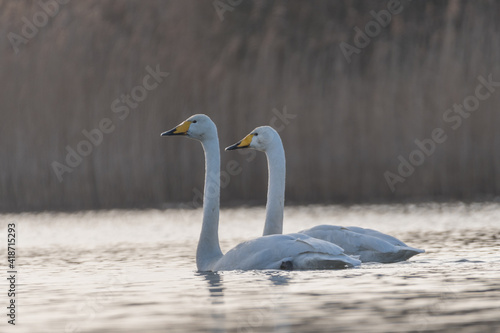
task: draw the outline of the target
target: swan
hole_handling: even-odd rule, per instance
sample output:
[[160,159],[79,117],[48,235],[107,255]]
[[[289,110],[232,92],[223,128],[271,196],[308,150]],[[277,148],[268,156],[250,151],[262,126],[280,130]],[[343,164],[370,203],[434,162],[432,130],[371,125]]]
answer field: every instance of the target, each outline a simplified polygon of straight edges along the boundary
[[[363,262],[373,262],[388,263],[406,260],[415,255],[426,251],[410,247],[396,238],[375,230],[358,227],[346,227],[331,225],[320,225],[298,232],[315,238],[331,242],[343,248],[346,254],[356,256]],[[263,235],[282,234],[284,203],[285,181],[286,165],[284,148],[279,134],[270,126],[262,126],[256,128],[240,141],[226,148],[226,150],[232,150],[246,148],[252,148],[265,153],[268,161],[268,190],[266,208],[266,219]]]
[[220,154],[219,143],[216,126],[209,117],[203,114],[195,114],[174,128],[161,134],[161,136],[174,136],[183,135],[201,142],[205,156],[205,178],[202,227],[196,254],[196,263],[199,271],[250,270],[277,269],[296,270],[319,269],[333,269],[360,266],[360,261],[344,254],[341,248],[333,244],[303,234],[269,235],[241,243],[229,251],[224,255],[220,249],[218,235],[220,190]]

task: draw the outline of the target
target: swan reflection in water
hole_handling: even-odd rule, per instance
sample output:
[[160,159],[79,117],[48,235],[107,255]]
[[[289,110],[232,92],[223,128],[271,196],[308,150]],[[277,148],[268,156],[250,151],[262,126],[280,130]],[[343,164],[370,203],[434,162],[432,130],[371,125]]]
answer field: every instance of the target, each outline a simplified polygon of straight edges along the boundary
[[[291,272],[270,270],[266,271],[236,271],[220,273],[216,272],[197,272],[196,275],[202,277],[207,283],[207,288],[209,292],[211,324],[207,324],[207,329],[211,332],[221,332],[232,331],[236,328],[238,332],[243,332],[252,331],[258,327],[262,330],[265,326],[267,330],[274,332],[289,332],[290,330],[287,301],[290,294],[288,288],[292,279]],[[268,296],[267,300],[255,303],[253,299],[231,299],[231,303],[236,302],[235,306],[239,308],[241,312],[236,322],[227,322],[224,298],[224,291],[228,289],[228,282],[224,283],[223,275],[231,275],[231,278],[237,278],[241,283],[241,279],[245,279],[251,284],[257,280],[267,279],[270,283],[268,287],[267,293],[264,291]],[[257,294],[264,292],[260,289],[255,293]],[[241,286],[240,282],[236,285]],[[234,308],[229,311],[233,312]]]
[[[222,284],[222,279],[221,275],[217,272],[213,272],[209,271],[210,272],[197,272],[196,275],[203,277],[207,281],[208,285],[208,289],[210,293],[210,297],[214,299],[212,304],[222,304],[224,286]],[[216,300],[220,299],[220,301]]]
[[210,328],[207,327],[211,332],[218,333],[226,332],[226,315],[225,310],[223,306],[224,302],[224,289],[221,275],[216,272],[212,272],[197,272],[195,275],[202,277],[207,281],[208,285],[207,287],[209,292],[211,306],[210,307],[210,313],[212,320],[212,324],[208,325]]

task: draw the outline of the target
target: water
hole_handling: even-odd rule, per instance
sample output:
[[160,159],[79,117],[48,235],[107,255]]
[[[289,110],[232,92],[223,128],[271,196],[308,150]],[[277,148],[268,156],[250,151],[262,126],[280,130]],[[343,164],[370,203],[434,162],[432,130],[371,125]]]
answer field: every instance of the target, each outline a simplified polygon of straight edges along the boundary
[[[15,222],[18,230],[18,273],[17,326],[7,325],[4,314],[0,326],[0,332],[268,332],[428,332],[432,331],[475,332],[500,332],[500,204],[452,205],[429,205],[326,207],[295,207],[286,209],[285,232],[292,232],[319,224],[353,225],[374,228],[402,239],[409,245],[426,249],[427,253],[416,256],[406,262],[391,264],[363,264],[360,268],[335,271],[240,271],[204,274],[196,272],[194,255],[201,222],[200,210],[132,211],[91,212],[68,214],[20,214],[0,216],[2,223],[0,227],[1,242],[6,243],[6,222]],[[262,232],[265,211],[259,207],[222,210],[220,232],[221,246],[224,251],[244,240],[256,237]],[[7,285],[2,277],[0,294],[5,305]],[[1,258],[6,258],[6,248],[2,245],[0,249]],[[1,273],[7,275],[3,263]]]

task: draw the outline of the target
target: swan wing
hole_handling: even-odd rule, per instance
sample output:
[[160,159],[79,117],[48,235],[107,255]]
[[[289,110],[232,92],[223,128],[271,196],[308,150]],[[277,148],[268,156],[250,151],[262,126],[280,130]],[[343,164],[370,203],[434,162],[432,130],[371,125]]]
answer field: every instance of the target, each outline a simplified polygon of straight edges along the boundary
[[381,262],[385,263],[392,262],[404,261],[417,254],[425,252],[424,250],[413,248],[408,246],[396,238],[371,229],[366,229],[358,227],[345,227],[330,225],[321,225],[300,232],[309,236],[337,244],[343,248],[348,255],[359,255],[359,259],[363,262]]
[[350,226],[346,228],[353,232],[355,232],[359,234],[371,236],[385,241],[389,243],[390,244],[398,246],[407,246],[405,243],[398,239],[394,237],[380,232],[372,229],[364,228],[354,226]]
[[336,245],[328,242],[313,238],[303,234],[289,234],[285,235],[273,235],[265,236],[241,243],[229,251],[214,265],[213,270],[251,270],[274,269],[296,269],[300,270],[315,269],[330,269],[351,267],[360,265],[360,261],[344,254],[342,249]]

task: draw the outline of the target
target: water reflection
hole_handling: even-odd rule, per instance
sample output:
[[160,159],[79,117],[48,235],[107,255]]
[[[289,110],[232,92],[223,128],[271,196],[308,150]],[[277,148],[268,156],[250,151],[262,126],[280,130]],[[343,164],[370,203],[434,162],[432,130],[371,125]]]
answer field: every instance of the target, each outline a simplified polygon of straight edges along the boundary
[[291,325],[290,316],[290,310],[287,302],[293,297],[290,286],[293,280],[290,272],[278,271],[268,273],[270,282],[273,284],[269,289],[270,297],[270,309],[274,323],[273,328],[273,332],[287,333],[290,332]]
[[[8,217],[25,226],[20,240],[23,256],[19,258],[22,281],[18,333],[45,332],[63,333],[68,323],[76,323],[81,333],[143,332],[324,332],[339,331],[352,332],[447,331],[468,329],[472,332],[500,332],[498,309],[500,298],[500,227],[498,220],[500,204],[467,210],[444,206],[418,207],[406,214],[401,208],[389,206],[349,207],[297,207],[288,211],[285,229],[290,232],[333,221],[340,225],[357,225],[383,231],[429,251],[406,262],[390,264],[364,264],[356,269],[333,271],[267,271],[195,272],[195,249],[200,229],[198,217],[193,215],[193,220],[179,223],[184,218],[177,210],[124,213],[119,211],[88,214],[21,214]],[[237,222],[229,224],[221,224],[222,248],[230,248],[250,237],[248,230],[261,231],[264,208],[257,215],[246,209],[224,210],[223,219]],[[127,281],[112,282],[118,272],[126,272]],[[80,320],[78,309],[83,307],[87,316]],[[0,256],[6,257],[6,248],[0,248]],[[6,235],[0,223],[0,235]]]
[[277,271],[273,271],[271,272],[267,272],[265,273],[269,276],[269,280],[276,286],[285,286],[289,284],[289,282],[293,279],[288,275],[289,273],[287,272]]
[[221,275],[217,272],[198,272],[194,274],[202,277],[207,281],[208,285],[208,289],[210,293],[210,297],[213,298],[218,298],[222,299],[223,298],[223,294],[224,288],[222,282],[223,281]]
[[222,277],[219,273],[215,272],[197,272],[195,275],[202,277],[207,282],[211,306],[210,307],[210,313],[212,320],[210,327],[210,331],[216,333],[221,333],[226,332],[225,325],[226,318],[226,314],[224,308],[224,289]]

